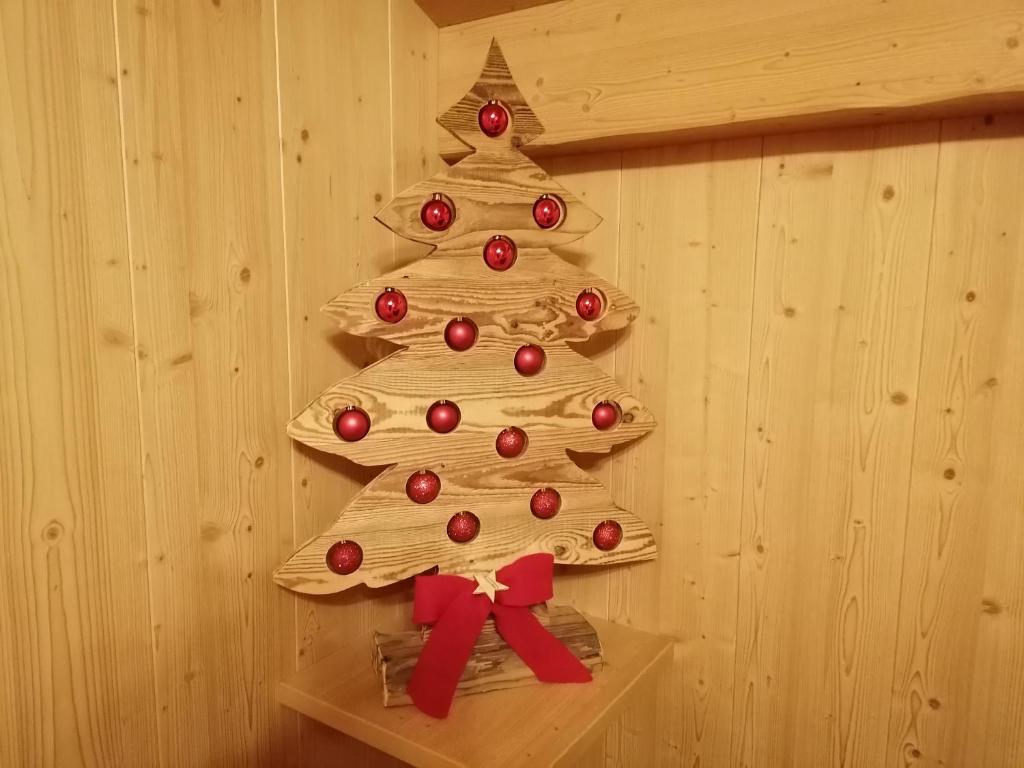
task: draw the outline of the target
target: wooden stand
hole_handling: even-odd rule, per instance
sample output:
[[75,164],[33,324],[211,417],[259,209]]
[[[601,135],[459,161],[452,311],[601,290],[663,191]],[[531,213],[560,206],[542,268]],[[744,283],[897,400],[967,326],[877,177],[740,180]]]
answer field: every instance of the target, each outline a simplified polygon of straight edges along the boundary
[[[537,682],[533,673],[497,633],[492,619],[488,619],[456,690],[456,697],[533,684]],[[383,702],[386,707],[412,704],[405,688],[431,630],[427,629],[393,633],[375,633],[375,667],[383,685]],[[603,666],[600,641],[594,626],[581,614],[569,606],[541,606],[533,610],[540,622],[586,666],[593,671]]]
[[592,618],[588,620],[600,635],[605,668],[589,683],[577,685],[532,685],[456,700],[448,719],[436,720],[411,707],[381,707],[381,682],[366,661],[366,641],[345,648],[307,668],[279,686],[279,699],[284,705],[412,765],[427,768],[459,768],[567,766],[592,746],[625,707],[643,697],[654,696],[659,671],[671,656],[672,640]]

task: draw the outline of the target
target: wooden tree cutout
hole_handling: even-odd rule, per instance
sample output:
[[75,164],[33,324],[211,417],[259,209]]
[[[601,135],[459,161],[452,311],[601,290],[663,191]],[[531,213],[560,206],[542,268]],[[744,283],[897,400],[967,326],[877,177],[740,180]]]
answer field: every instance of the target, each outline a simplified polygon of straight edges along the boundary
[[[279,584],[302,593],[329,594],[363,583],[378,588],[437,566],[441,573],[484,574],[529,553],[550,552],[557,563],[596,565],[648,559],[656,555],[654,536],[637,517],[615,506],[604,487],[569,460],[566,450],[602,452],[654,429],[652,414],[613,380],[565,343],[626,326],[637,316],[638,306],[614,286],[560,259],[548,249],[578,239],[598,225],[601,219],[517,150],[544,130],[512,78],[499,46],[493,41],[480,80],[437,121],[476,151],[453,167],[406,190],[376,215],[377,219],[404,238],[437,245],[429,256],[343,293],[323,308],[348,333],[389,339],[403,348],[323,392],[289,424],[289,435],[306,444],[368,466],[391,465],[352,500],[332,527],[304,544],[274,575]],[[361,439],[346,442],[334,432],[337,414],[354,407],[369,415],[370,429]],[[430,503],[415,503],[406,492],[407,479],[425,469],[438,475],[441,492]],[[456,429],[443,435],[428,427],[427,410],[438,400],[457,404],[461,417]],[[514,243],[518,257],[509,269],[495,270],[484,261],[484,247],[498,234]],[[477,328],[476,344],[463,352],[449,348],[444,331],[453,318],[469,318]],[[431,231],[421,219],[421,208],[439,195],[454,207],[454,219],[443,231]],[[507,129],[494,139],[483,133],[478,116],[482,107],[496,101],[511,116]],[[328,567],[328,551],[338,542],[356,543],[362,559],[351,573]],[[505,459],[495,450],[498,433],[512,426],[524,431],[529,441],[523,454]],[[384,322],[375,311],[377,298],[387,290],[401,292],[408,310],[398,322]],[[522,345],[540,345],[547,358],[537,375],[523,376],[512,362]],[[480,521],[475,538],[461,544],[449,538],[447,525],[452,516],[469,511]],[[555,489],[562,501],[556,515],[545,520],[531,513],[531,499],[539,489]],[[541,196],[560,205],[560,224],[546,230],[536,223],[532,208]],[[621,526],[621,541],[610,550],[595,545],[595,529],[610,520]],[[612,428],[597,429],[592,416],[596,405],[616,403],[620,417]],[[587,290],[597,295],[603,311],[587,321],[577,312],[577,297]]]

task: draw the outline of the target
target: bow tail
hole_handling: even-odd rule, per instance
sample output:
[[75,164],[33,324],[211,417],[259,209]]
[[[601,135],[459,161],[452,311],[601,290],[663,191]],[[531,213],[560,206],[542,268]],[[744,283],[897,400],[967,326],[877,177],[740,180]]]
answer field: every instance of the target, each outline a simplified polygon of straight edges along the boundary
[[492,609],[498,633],[532,670],[540,681],[553,683],[588,682],[592,680],[591,673],[568,648],[545,628],[528,608],[495,604]]
[[407,691],[416,707],[425,713],[437,718],[447,717],[458,684],[491,608],[490,600],[483,596],[466,593],[457,598],[434,625],[430,635],[421,653],[407,686]]

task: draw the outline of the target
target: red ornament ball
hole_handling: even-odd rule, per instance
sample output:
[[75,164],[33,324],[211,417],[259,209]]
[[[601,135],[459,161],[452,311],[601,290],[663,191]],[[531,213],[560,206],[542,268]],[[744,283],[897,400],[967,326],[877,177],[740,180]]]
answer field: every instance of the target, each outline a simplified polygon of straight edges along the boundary
[[527,443],[527,435],[523,430],[517,427],[510,427],[502,430],[499,434],[496,439],[495,445],[497,453],[504,458],[514,458],[520,455],[525,450]]
[[544,488],[536,491],[531,498],[530,506],[532,514],[536,517],[542,519],[549,519],[555,516],[559,512],[561,504],[561,498],[559,493],[555,489],[549,488]]
[[401,291],[388,287],[378,295],[375,302],[376,313],[381,320],[390,323],[396,323],[400,321],[406,316],[408,308],[407,299]]
[[478,123],[482,132],[487,136],[491,138],[495,138],[501,135],[507,130],[509,123],[509,115],[506,109],[497,101],[491,100],[480,109],[478,113]]
[[441,194],[435,194],[422,206],[420,215],[421,221],[428,229],[437,232],[443,231],[449,228],[454,218],[454,206],[450,200]]
[[595,406],[592,413],[592,422],[595,428],[602,431],[611,429],[617,425],[621,417],[621,409],[619,405],[613,401],[603,401]]
[[550,229],[558,225],[562,219],[563,211],[561,202],[556,196],[550,195],[541,195],[535,202],[533,206],[533,217],[537,225],[543,229]]
[[441,484],[439,476],[430,470],[421,470],[410,475],[406,484],[406,491],[409,499],[418,504],[426,504],[432,502],[439,495]]
[[492,269],[498,271],[504,271],[508,269],[515,263],[517,256],[517,247],[511,239],[503,235],[495,235],[484,246],[484,261]]
[[592,321],[597,319],[602,313],[602,300],[600,295],[591,289],[583,290],[577,297],[576,302],[576,311],[581,318],[586,321]]
[[440,433],[448,433],[455,429],[458,425],[461,417],[460,411],[456,404],[445,400],[441,400],[432,404],[428,410],[427,415],[427,422],[429,427],[434,431]]
[[532,376],[541,371],[544,366],[546,358],[546,354],[542,348],[536,345],[531,344],[522,346],[518,349],[514,357],[514,365],[518,373],[524,376]]
[[464,511],[456,514],[451,517],[447,524],[447,534],[450,539],[457,543],[465,543],[471,541],[478,535],[480,527],[480,522],[476,515],[470,512]]
[[326,557],[327,567],[333,572],[340,575],[348,575],[355,572],[361,565],[363,558],[362,548],[355,541],[341,540],[333,544],[328,550]]
[[447,344],[453,351],[466,351],[475,344],[478,333],[477,326],[471,320],[461,317],[456,317],[447,324],[444,335]]
[[338,437],[347,442],[353,442],[361,440],[368,432],[370,428],[370,418],[366,412],[356,406],[348,406],[335,414],[333,426],[335,432]]
[[600,523],[595,527],[593,535],[593,540],[596,547],[603,551],[610,551],[615,549],[621,542],[623,533],[621,525],[613,520],[607,520]]

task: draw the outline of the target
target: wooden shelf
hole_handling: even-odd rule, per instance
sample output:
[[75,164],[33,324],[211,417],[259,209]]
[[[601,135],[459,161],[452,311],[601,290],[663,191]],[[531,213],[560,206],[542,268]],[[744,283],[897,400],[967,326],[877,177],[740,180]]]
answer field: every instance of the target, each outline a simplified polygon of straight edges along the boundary
[[450,716],[445,720],[432,719],[410,706],[384,709],[380,684],[371,666],[371,640],[336,652],[279,685],[279,701],[286,706],[402,760],[424,768],[478,768],[482,766],[534,766],[563,765],[580,756],[604,731],[632,697],[653,691],[657,670],[671,655],[672,640],[600,620],[589,619],[599,632],[607,662],[591,683],[582,685],[536,685],[455,699]]

